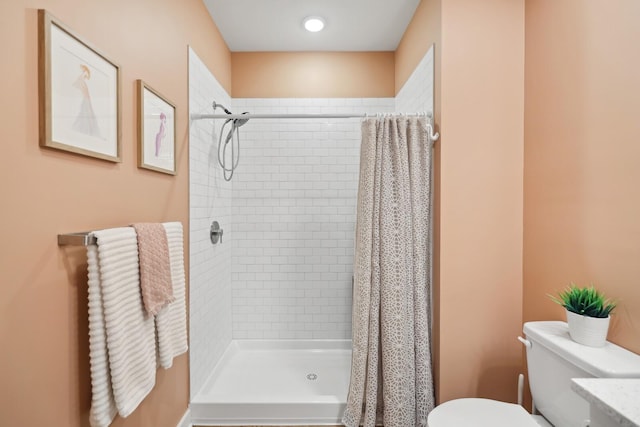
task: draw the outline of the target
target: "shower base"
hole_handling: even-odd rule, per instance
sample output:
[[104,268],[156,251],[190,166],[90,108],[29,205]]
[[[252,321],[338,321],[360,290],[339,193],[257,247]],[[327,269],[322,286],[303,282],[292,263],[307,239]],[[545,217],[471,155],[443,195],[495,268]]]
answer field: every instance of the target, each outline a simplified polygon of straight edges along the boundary
[[339,425],[345,408],[350,376],[351,340],[238,340],[232,342],[198,394],[192,399],[190,407],[192,424],[202,426],[240,426],[249,425],[270,426],[319,425]]

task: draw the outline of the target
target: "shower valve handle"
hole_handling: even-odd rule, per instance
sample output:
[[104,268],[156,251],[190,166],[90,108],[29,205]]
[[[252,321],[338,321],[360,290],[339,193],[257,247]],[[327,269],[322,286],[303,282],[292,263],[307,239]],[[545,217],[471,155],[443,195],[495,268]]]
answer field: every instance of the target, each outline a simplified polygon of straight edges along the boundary
[[213,221],[211,225],[210,232],[210,239],[213,245],[218,243],[218,241],[222,244],[223,229],[221,229],[219,224],[218,221]]

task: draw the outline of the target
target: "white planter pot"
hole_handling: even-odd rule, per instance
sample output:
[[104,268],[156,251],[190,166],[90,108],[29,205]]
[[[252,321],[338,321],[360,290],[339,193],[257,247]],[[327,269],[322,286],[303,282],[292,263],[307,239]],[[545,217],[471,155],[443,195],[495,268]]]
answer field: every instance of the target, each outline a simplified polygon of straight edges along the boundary
[[567,310],[566,313],[570,336],[575,341],[586,346],[597,347],[601,347],[605,345],[610,321],[610,317],[604,318],[596,318],[580,315]]

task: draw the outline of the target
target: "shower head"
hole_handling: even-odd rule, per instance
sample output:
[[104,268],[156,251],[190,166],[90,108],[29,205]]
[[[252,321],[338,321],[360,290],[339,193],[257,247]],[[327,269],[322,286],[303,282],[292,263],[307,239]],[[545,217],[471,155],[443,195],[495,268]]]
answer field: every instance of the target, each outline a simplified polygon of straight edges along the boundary
[[[234,119],[233,122],[234,127],[237,128],[241,127],[249,121],[249,119]],[[248,112],[244,112],[241,114],[249,114]]]
[[[237,132],[237,129],[245,124],[250,120],[248,119],[230,119],[226,120],[224,125],[226,126],[227,123],[232,122],[231,127],[226,137],[225,141],[225,145],[229,143],[232,140],[234,131],[235,132]],[[241,114],[249,114],[248,112],[244,112]]]

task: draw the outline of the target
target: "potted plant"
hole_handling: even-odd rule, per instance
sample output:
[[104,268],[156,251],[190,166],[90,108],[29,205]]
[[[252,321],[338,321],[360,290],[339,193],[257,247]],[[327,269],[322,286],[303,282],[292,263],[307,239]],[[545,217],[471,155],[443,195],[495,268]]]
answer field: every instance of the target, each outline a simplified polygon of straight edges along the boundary
[[609,326],[610,319],[610,315],[616,306],[616,303],[605,297],[604,294],[596,290],[593,285],[583,288],[579,288],[575,284],[571,283],[569,287],[558,293],[558,297],[552,297],[553,301],[561,305],[566,309],[567,321],[571,338],[578,343],[594,347],[601,347],[605,344]]

